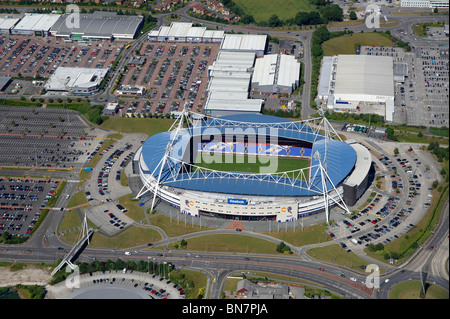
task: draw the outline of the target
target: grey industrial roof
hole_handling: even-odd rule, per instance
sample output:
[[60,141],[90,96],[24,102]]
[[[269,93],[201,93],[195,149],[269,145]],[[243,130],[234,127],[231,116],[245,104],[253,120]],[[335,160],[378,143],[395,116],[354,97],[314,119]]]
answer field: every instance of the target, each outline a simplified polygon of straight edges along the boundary
[[5,30],[10,29],[21,19],[17,18],[0,18],[0,29],[4,29]]
[[22,19],[15,25],[14,30],[31,30],[36,31],[49,30],[57,21],[62,15],[56,14],[46,14],[26,13]]
[[51,30],[51,33],[56,36],[68,36],[72,34],[80,34],[86,37],[110,37],[112,36],[117,38],[124,37],[130,38],[136,33],[137,29],[143,20],[143,16],[117,15],[104,15],[95,13],[93,14],[84,14],[80,15],[80,19],[79,28],[69,28],[66,23],[66,20],[71,22],[69,15],[64,15],[60,17],[53,26]]
[[318,96],[320,97],[327,96],[329,93],[329,88],[331,77],[331,73],[333,61],[333,57],[329,56],[325,56],[322,60],[321,70],[320,75],[318,87]]
[[269,55],[265,55],[261,58],[256,59],[252,81],[252,83],[258,83],[259,86],[270,85],[275,85],[285,87],[292,87],[299,81],[300,75],[300,65],[297,61],[294,56],[288,55],[283,55],[271,54]]
[[225,34],[222,43],[221,50],[239,50],[264,51],[267,39],[267,35],[259,35],[237,34]]
[[269,55],[264,55],[264,57],[256,59],[255,64],[252,80],[253,83],[258,83],[260,86],[265,85],[272,85],[274,84],[277,67],[277,62],[278,54],[271,54]]
[[109,69],[84,68],[68,67],[58,67],[52,75],[48,80],[45,85],[46,90],[60,91],[64,91],[73,88],[87,88],[99,85]]
[[335,95],[341,94],[375,95],[380,96],[394,96],[393,61],[392,57],[382,56],[360,55],[339,55],[338,58],[336,73]]
[[280,55],[278,72],[277,81],[277,86],[284,86],[288,87],[292,86],[299,81],[300,77],[300,63],[296,60],[294,56],[290,55]]

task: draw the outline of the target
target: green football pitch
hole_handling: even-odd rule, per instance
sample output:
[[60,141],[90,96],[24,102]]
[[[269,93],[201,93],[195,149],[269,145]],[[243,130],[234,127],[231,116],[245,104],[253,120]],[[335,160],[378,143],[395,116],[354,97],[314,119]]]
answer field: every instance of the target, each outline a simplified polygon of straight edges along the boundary
[[[219,171],[243,172],[250,173],[259,173],[270,174],[301,169],[309,166],[309,162],[307,159],[299,158],[293,158],[258,156],[252,156],[228,154],[216,154],[204,153],[198,152],[196,160],[193,164],[202,167]],[[306,178],[308,177],[308,172],[305,172]]]

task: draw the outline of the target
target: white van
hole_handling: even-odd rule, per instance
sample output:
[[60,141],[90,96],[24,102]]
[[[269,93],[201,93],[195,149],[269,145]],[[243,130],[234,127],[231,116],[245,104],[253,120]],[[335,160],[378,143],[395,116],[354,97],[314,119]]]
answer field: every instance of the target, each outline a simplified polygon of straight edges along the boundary
[[125,255],[129,255],[127,256],[131,255],[131,253],[127,251],[126,250]]

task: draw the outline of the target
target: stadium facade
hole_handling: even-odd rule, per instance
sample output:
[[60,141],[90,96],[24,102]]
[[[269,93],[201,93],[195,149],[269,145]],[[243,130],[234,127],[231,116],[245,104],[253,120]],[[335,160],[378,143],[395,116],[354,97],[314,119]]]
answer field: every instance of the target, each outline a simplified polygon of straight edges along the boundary
[[[355,171],[358,153],[351,145],[341,141],[324,117],[300,122],[296,122],[276,117],[259,114],[245,114],[191,121],[194,117],[184,110],[170,130],[150,137],[136,153],[134,160],[138,168],[143,187],[136,197],[143,199],[151,193],[153,208],[158,198],[179,209],[180,213],[197,217],[202,216],[253,221],[272,220],[287,222],[324,211],[328,222],[329,208],[336,205],[348,213],[348,209],[344,201],[344,182],[354,174],[368,174],[368,167],[360,165]],[[262,169],[256,173],[217,170],[201,167],[197,160],[199,155],[227,155],[262,156],[271,164],[281,158],[299,158],[308,160],[309,166],[287,171],[266,172]],[[182,126],[187,120],[191,123],[186,129]]]

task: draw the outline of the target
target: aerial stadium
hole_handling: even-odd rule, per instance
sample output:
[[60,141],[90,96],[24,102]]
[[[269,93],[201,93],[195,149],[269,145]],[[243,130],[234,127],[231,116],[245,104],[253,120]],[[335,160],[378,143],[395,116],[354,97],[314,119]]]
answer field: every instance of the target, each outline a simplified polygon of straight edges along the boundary
[[157,200],[163,200],[187,215],[248,221],[267,221],[287,222],[316,213],[324,212],[328,223],[330,208],[336,206],[349,213],[344,200],[345,181],[355,175],[352,187],[358,187],[365,179],[360,177],[368,173],[367,165],[360,165],[361,144],[356,148],[343,141],[324,117],[299,122],[262,114],[241,114],[207,119],[184,110],[168,131],[153,135],[145,141],[135,156],[143,186],[136,197],[142,200],[148,196],[152,199],[152,210]]

